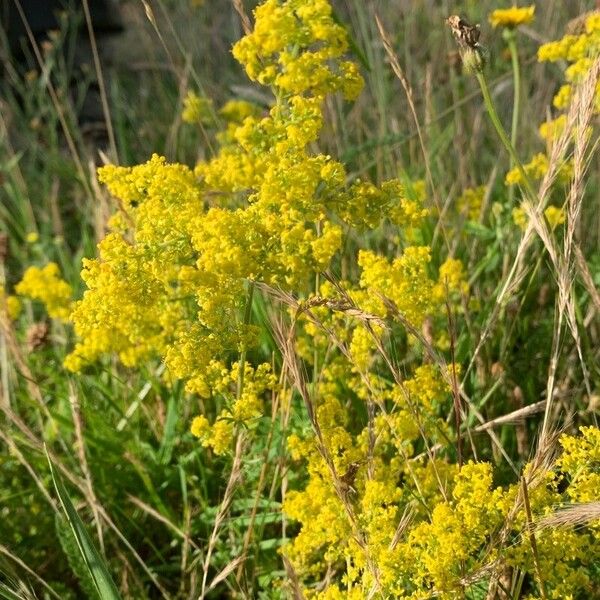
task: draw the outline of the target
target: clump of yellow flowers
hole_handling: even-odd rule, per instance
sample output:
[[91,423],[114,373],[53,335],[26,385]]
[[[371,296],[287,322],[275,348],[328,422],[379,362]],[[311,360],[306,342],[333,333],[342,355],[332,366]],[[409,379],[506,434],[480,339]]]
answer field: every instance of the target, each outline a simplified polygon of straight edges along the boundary
[[[105,166],[99,170],[99,179],[119,201],[119,210],[109,222],[110,232],[99,244],[99,257],[84,261],[83,279],[88,289],[71,314],[79,342],[64,363],[75,372],[105,354],[116,353],[124,365],[133,366],[150,357],[162,357],[169,377],[185,380],[187,391],[205,398],[223,397],[222,374],[235,371],[234,360],[256,343],[257,329],[244,317],[254,281],[282,287],[301,295],[310,292],[316,273],[327,270],[343,242],[344,228],[376,228],[385,216],[398,226],[415,226],[427,213],[420,198],[407,193],[401,181],[388,181],[379,186],[365,180],[350,181],[343,165],[330,157],[310,150],[323,124],[323,104],[327,94],[339,92],[350,100],[358,95],[363,81],[354,62],[347,60],[348,42],[345,30],[334,19],[329,2],[321,0],[266,1],[257,8],[255,30],[235,45],[232,51],[252,79],[271,88],[276,101],[267,111],[245,101],[230,101],[219,111],[229,124],[218,137],[220,149],[212,159],[197,164],[193,170],[155,155],[145,164],[132,167]],[[265,365],[257,365],[240,390],[229,390],[237,398],[208,425],[209,414],[196,419],[192,431],[219,453],[225,452],[235,424],[260,414],[260,397],[274,385],[263,381]],[[389,270],[390,284],[404,280],[404,297],[397,291],[399,305],[408,318],[422,319],[426,310],[429,252],[425,247],[408,249]],[[185,119],[198,121],[199,98],[191,93],[186,100]],[[375,272],[387,268],[365,255],[364,277],[374,282]]]
[[181,115],[183,121],[192,124],[204,124],[211,123],[213,120],[214,111],[211,99],[199,95],[193,91],[189,90],[183,100],[183,109]]
[[[432,360],[449,349],[448,316],[464,311],[470,292],[467,269],[452,255],[434,265],[430,246],[414,234],[429,216],[423,185],[394,179],[378,183],[351,177],[341,162],[316,150],[324,119],[324,102],[331,93],[355,100],[363,84],[357,65],[347,57],[349,41],[328,0],[266,0],[255,9],[255,29],[234,46],[233,53],[251,80],[270,89],[274,100],[268,108],[233,99],[216,112],[227,124],[217,135],[217,154],[191,168],[154,155],[144,164],[128,167],[111,165],[100,168],[97,176],[119,203],[96,258],[83,260],[84,296],[71,307],[71,291],[53,264],[28,270],[15,291],[45,303],[51,317],[72,319],[77,340],[64,365],[74,373],[107,355],[117,355],[123,366],[134,367],[151,358],[164,361],[166,381],[181,380],[205,411],[194,418],[189,428],[200,444],[218,455],[228,455],[241,428],[251,433],[268,408],[267,399],[284,385],[275,361],[250,360],[248,352],[258,348],[259,331],[252,321],[252,306],[260,284],[285,291],[311,310],[296,311],[297,352],[307,372],[319,373],[310,386],[310,401],[318,431],[291,434],[286,441],[292,461],[308,477],[282,498],[284,511],[296,533],[283,549],[306,599],[379,598],[464,598],[473,585],[512,568],[535,580],[540,562],[548,598],[586,597],[591,571],[600,559],[597,522],[581,530],[549,528],[536,531],[537,559],[532,552],[521,483],[498,485],[491,463],[453,460],[459,437],[449,418],[460,401],[454,388],[461,365]],[[562,504],[591,502],[600,495],[600,439],[598,429],[586,428],[578,438],[563,436],[561,456],[552,468],[531,465],[524,470],[534,519],[546,517]],[[385,221],[396,229],[392,260],[369,247],[353,250],[347,280],[328,277],[353,233],[376,229]],[[196,123],[212,121],[212,104],[192,92],[185,98],[183,120]],[[465,219],[479,218],[487,188],[466,189],[458,204]],[[494,12],[492,24],[514,27],[532,20],[534,7]],[[400,368],[385,352],[389,327],[396,327],[404,358]],[[526,169],[531,178],[544,177],[547,155],[539,154]],[[590,16],[582,45],[591,50],[600,21]],[[552,227],[563,223],[565,214],[558,207],[544,213]],[[562,46],[539,54],[571,60],[571,51]],[[351,399],[364,408],[364,415],[349,411]],[[507,184],[519,184],[516,174],[507,175]]]
[[[375,448],[369,448],[370,433],[365,430],[355,438],[336,437],[343,450],[361,465],[354,477],[349,493],[360,532],[369,540],[366,546],[361,546],[317,452],[291,438],[293,456],[307,460],[311,479],[305,491],[289,493],[283,509],[302,524],[300,532],[286,551],[300,575],[308,582],[327,579],[327,573],[336,573],[335,580],[322,589],[308,585],[304,591],[306,598],[331,599],[379,597],[410,599],[437,597],[459,600],[477,580],[490,581],[490,572],[516,568],[535,577],[534,557],[526,533],[527,517],[519,484],[501,487],[494,486],[491,464],[468,462],[461,468],[438,459],[426,460],[413,458],[411,442],[418,437],[415,425],[407,427],[393,419],[377,424]],[[600,479],[596,471],[600,455],[600,433],[598,428],[582,428],[582,436],[563,436],[560,441],[563,452],[553,469],[541,469],[527,484],[533,518],[539,520],[549,516],[562,505],[593,501],[600,493]],[[597,521],[578,531],[571,527],[538,529],[536,534],[537,551],[548,599],[589,597],[594,569],[600,559],[600,546],[597,539],[599,525]],[[334,435],[342,422],[333,420],[328,426]],[[524,470],[531,473],[531,465]]]
[[[56,263],[50,262],[42,268],[32,266],[26,270],[21,281],[14,287],[17,294],[39,301],[44,304],[49,316],[56,319],[65,320],[69,318],[72,300],[72,290],[70,285],[61,278],[59,268]],[[15,302],[12,300],[13,314]]]

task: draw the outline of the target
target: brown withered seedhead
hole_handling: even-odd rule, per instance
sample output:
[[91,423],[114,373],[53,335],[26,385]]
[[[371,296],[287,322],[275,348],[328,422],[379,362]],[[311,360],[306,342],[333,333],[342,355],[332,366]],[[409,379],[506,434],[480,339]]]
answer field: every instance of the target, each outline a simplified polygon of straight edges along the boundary
[[471,25],[464,19],[457,15],[452,15],[446,19],[446,24],[450,27],[455,38],[460,47],[463,49],[469,48],[474,49],[478,47],[478,43],[480,36],[480,25]]
[[32,324],[27,330],[26,335],[26,344],[29,352],[33,352],[45,345],[48,340],[50,329],[48,323],[44,321],[40,321]]
[[348,467],[347,471],[339,478],[340,482],[341,492],[346,496],[357,493],[354,487],[356,476],[361,465],[361,462],[352,462]]

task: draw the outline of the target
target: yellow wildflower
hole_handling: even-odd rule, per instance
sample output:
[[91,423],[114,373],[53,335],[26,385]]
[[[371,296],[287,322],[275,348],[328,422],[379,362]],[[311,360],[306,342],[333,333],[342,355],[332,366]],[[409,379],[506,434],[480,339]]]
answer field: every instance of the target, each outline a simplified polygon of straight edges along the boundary
[[226,120],[233,123],[241,123],[248,117],[258,117],[262,112],[261,107],[251,102],[243,100],[228,100],[219,110],[219,115],[221,116]]
[[[537,153],[528,164],[524,165],[524,170],[529,177],[535,180],[541,179],[548,172],[548,157],[542,153]],[[519,169],[515,167],[506,174],[505,181],[507,185],[514,185],[523,183],[521,174]]]
[[18,297],[12,295],[8,295],[6,299],[6,307],[8,316],[12,320],[17,320],[21,313],[22,307],[21,303]]
[[499,27],[515,28],[521,25],[528,24],[533,21],[535,9],[535,5],[520,8],[515,6],[507,9],[497,9],[492,12],[489,17],[489,21],[494,28]]
[[41,269],[37,267],[29,267],[25,272],[22,279],[15,287],[15,291],[19,294],[42,302],[45,306],[50,317],[58,319],[65,320],[69,317],[72,299],[72,287],[60,277],[59,266],[55,263],[51,262]]
[[564,209],[554,206],[550,206],[545,209],[544,214],[551,228],[554,229],[565,222],[566,218]]
[[561,115],[553,120],[542,123],[539,128],[539,134],[547,143],[551,143],[557,140],[563,133],[566,125],[567,119],[566,115]]
[[449,258],[440,266],[438,282],[435,286],[433,292],[434,296],[438,301],[443,302],[451,295],[457,293],[463,296],[467,295],[469,291],[469,286],[467,280],[467,275],[462,261],[453,258]]
[[208,419],[205,416],[201,415],[194,418],[191,425],[190,430],[195,437],[202,438],[208,433],[210,426]]
[[[544,210],[544,214],[551,228],[554,229],[565,222],[566,218],[564,209],[550,205]],[[521,205],[520,207],[515,207],[512,211],[512,217],[514,222],[520,229],[525,230],[529,219],[527,213]]]
[[477,221],[479,219],[484,198],[487,190],[487,186],[481,186],[474,188],[466,188],[457,200],[457,207],[460,213],[466,215],[470,221]]

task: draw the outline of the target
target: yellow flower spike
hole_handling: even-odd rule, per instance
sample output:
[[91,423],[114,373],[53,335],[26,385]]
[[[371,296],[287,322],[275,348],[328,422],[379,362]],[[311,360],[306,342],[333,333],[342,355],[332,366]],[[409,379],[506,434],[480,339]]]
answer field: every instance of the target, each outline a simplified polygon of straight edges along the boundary
[[515,6],[508,9],[499,9],[495,10],[490,14],[489,19],[490,24],[495,28],[500,27],[515,28],[521,25],[528,24],[534,20],[535,5],[520,8]]

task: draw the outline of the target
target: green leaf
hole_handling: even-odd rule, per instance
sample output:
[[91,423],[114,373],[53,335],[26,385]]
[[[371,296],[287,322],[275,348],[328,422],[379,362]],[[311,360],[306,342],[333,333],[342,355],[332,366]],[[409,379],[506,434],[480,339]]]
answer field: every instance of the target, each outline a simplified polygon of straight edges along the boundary
[[120,595],[101,556],[95,547],[82,521],[77,513],[46,449],[46,456],[48,461],[53,482],[58,496],[76,543],[101,600],[122,600]]

